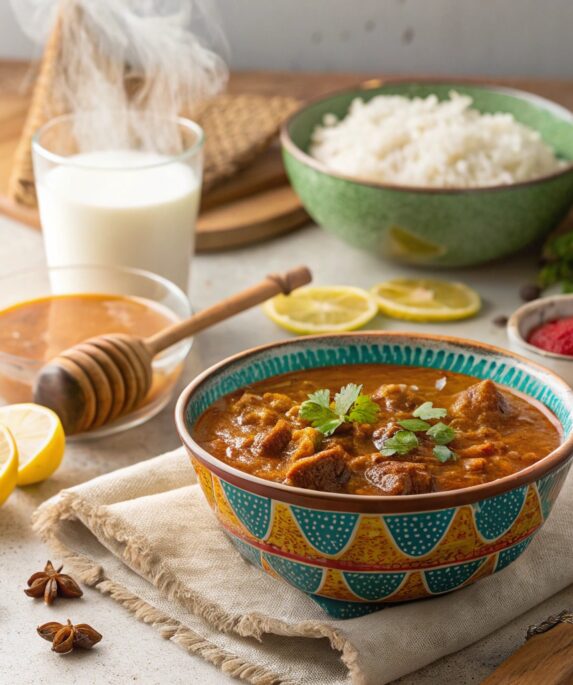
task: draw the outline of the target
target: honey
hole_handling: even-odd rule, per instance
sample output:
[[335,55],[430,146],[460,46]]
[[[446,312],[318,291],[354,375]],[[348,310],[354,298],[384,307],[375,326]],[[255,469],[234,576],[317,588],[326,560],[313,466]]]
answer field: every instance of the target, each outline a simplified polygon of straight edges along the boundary
[[[177,317],[168,309],[152,301],[137,297],[96,293],[49,296],[19,303],[0,312],[0,400],[6,403],[31,401],[33,380],[42,365],[65,349],[91,337],[108,333],[127,333],[147,337],[177,321]],[[167,372],[154,369],[152,385],[145,403],[151,402],[177,379],[181,370],[179,366]]]

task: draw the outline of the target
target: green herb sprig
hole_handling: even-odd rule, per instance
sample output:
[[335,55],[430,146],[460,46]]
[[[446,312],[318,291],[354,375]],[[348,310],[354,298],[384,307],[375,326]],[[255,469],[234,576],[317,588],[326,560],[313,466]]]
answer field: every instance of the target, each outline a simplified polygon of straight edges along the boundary
[[438,422],[429,429],[426,434],[432,438],[439,445],[448,445],[455,437],[455,430],[442,422]]
[[454,460],[458,457],[452,450],[445,445],[436,445],[433,449],[433,453],[436,458],[443,463],[451,459]]
[[457,455],[446,446],[456,437],[455,430],[441,421],[432,425],[428,421],[432,419],[441,419],[447,415],[447,409],[434,407],[432,402],[425,402],[414,410],[413,414],[414,418],[401,420],[397,422],[402,429],[384,441],[380,451],[383,456],[406,455],[420,445],[416,432],[423,432],[437,443],[433,449],[433,454],[441,463],[452,459],[456,459]]
[[311,425],[326,436],[332,435],[344,422],[367,423],[374,423],[378,417],[380,407],[367,395],[362,394],[362,385],[348,384],[340,389],[334,396],[334,401],[331,401],[331,394],[329,389],[320,389],[308,395],[308,399],[302,403],[299,409],[299,416],[304,419],[310,421]]
[[537,285],[543,290],[557,284],[561,284],[561,289],[563,293],[569,293],[573,292],[573,230],[556,236],[550,236],[544,245],[542,255],[543,265],[537,277]]
[[447,410],[444,408],[433,408],[433,402],[429,401],[424,403],[414,410],[413,415],[414,417],[419,418],[425,421],[432,419],[439,419],[444,418],[447,414]]
[[411,419],[407,419],[398,421],[398,425],[407,430],[415,432],[426,431],[431,428],[431,424],[426,421],[416,418]]
[[416,448],[419,444],[418,439],[414,432],[407,430],[401,430],[396,432],[393,436],[385,440],[383,444],[383,448],[380,451],[383,456],[392,456],[395,454],[404,455]]

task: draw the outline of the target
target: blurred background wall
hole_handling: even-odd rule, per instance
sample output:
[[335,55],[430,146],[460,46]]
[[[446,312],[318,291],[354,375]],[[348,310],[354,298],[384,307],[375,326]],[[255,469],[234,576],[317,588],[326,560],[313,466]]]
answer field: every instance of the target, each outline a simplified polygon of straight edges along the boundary
[[[389,73],[420,73],[547,76],[573,77],[573,0],[217,0],[230,44],[230,63],[238,69],[338,70]],[[38,54],[17,27],[8,0],[0,0],[0,57],[27,57]]]

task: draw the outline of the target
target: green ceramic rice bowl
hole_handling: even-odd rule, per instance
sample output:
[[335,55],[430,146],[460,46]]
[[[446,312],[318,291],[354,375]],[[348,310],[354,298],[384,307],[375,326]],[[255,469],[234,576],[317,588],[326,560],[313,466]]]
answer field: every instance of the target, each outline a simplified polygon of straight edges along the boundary
[[281,135],[284,162],[291,184],[311,216],[319,225],[356,247],[407,263],[437,266],[463,266],[485,262],[511,254],[547,234],[564,216],[573,203],[573,163],[552,174],[516,184],[465,189],[410,187],[378,183],[347,176],[331,170],[308,154],[311,133],[322,122],[325,114],[332,113],[341,118],[345,116],[352,101],[358,97],[368,100],[380,94],[425,97],[434,93],[440,100],[447,99],[452,89],[473,99],[472,107],[483,113],[507,112],[512,114],[516,120],[538,131],[545,142],[553,148],[558,158],[573,162],[573,114],[557,104],[527,92],[505,88],[451,83],[418,83],[401,81],[356,88],[328,96],[304,106],[284,124]]

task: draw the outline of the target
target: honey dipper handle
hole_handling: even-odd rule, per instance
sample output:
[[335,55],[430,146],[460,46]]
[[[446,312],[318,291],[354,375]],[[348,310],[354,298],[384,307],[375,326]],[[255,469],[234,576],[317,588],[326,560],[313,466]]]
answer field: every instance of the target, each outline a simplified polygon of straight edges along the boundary
[[271,274],[258,284],[227,298],[208,308],[201,311],[189,318],[165,329],[146,339],[145,343],[152,356],[178,342],[196,333],[252,307],[280,293],[288,294],[293,290],[310,282],[312,278],[310,270],[303,265],[281,274]]

